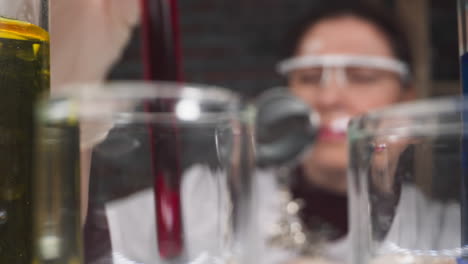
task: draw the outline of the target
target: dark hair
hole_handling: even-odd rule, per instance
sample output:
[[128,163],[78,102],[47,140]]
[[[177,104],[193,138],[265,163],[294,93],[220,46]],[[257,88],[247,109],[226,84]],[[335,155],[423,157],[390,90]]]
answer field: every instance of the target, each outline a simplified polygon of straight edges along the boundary
[[299,43],[306,32],[312,27],[318,23],[326,19],[330,19],[349,15],[358,17],[371,23],[377,27],[381,32],[385,34],[396,57],[400,60],[408,64],[410,71],[413,72],[414,64],[412,58],[409,40],[400,23],[400,20],[392,9],[384,9],[380,6],[368,2],[356,0],[327,0],[326,2],[320,1],[311,7],[310,11],[303,17],[296,22],[295,26],[291,28],[287,34],[285,44],[285,48],[282,55],[283,58],[288,58],[293,56],[297,50]]

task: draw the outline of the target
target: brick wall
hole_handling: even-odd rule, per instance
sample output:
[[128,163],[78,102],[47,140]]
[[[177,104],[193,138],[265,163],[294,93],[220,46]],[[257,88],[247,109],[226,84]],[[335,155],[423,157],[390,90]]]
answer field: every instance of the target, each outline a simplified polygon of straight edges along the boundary
[[[235,1],[219,0],[183,0],[179,1],[181,16],[181,26],[185,76],[187,82],[203,83],[223,86],[238,91],[246,97],[252,97],[262,90],[282,83],[281,79],[274,71],[275,64],[278,60],[279,49],[286,29],[292,21],[304,11],[306,6],[316,0],[239,0]],[[114,68],[110,75],[110,79],[139,79],[142,71],[139,59],[139,49],[138,28],[122,59]]]
[[[305,11],[315,1],[322,0],[180,0],[182,41],[184,60],[184,69],[186,81],[191,82],[223,86],[237,91],[246,97],[254,96],[264,89],[282,84],[282,79],[274,71],[285,32],[292,22]],[[430,0],[431,24],[427,27],[431,31],[432,47],[431,54],[433,69],[432,75],[435,80],[458,79],[457,41],[455,1],[446,1],[454,4],[442,4],[437,0]],[[139,56],[140,43],[137,29],[121,61],[115,66],[110,75],[110,79],[140,79],[142,74]],[[379,0],[385,3],[390,9],[393,0]]]

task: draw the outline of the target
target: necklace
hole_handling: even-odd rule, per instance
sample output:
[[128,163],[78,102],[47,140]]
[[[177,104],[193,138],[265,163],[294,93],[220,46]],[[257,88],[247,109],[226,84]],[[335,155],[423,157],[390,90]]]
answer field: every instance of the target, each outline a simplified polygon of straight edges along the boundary
[[280,201],[280,217],[269,228],[269,234],[267,238],[267,242],[269,246],[296,252],[297,254],[309,256],[319,256],[325,243],[331,239],[336,232],[335,228],[322,219],[316,216],[312,218],[310,223],[305,223],[301,213],[305,206],[304,200],[299,198],[294,198],[291,192],[291,185],[290,181],[291,173],[291,168],[283,168],[278,171],[277,179],[278,187],[278,194]]

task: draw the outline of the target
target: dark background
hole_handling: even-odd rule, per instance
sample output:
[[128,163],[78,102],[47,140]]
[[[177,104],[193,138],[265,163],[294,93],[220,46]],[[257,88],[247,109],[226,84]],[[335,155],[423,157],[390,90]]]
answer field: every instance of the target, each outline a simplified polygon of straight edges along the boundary
[[[275,64],[278,60],[285,33],[290,25],[308,9],[315,1],[326,2],[317,0],[179,0],[181,23],[184,78],[187,82],[203,83],[222,86],[237,91],[247,98],[252,98],[265,89],[283,84],[283,80],[274,71]],[[409,13],[425,12],[429,22],[422,26],[428,31],[427,60],[430,65],[428,76],[431,87],[424,87],[428,90],[427,95],[443,95],[457,92],[459,74],[456,0],[419,0],[426,2],[427,10],[409,10]],[[110,73],[109,79],[141,79],[142,69],[140,62],[140,49],[139,30],[136,28],[133,38],[123,56]],[[380,0],[388,8],[395,8],[397,0]],[[408,32],[410,36],[417,35],[412,32]]]

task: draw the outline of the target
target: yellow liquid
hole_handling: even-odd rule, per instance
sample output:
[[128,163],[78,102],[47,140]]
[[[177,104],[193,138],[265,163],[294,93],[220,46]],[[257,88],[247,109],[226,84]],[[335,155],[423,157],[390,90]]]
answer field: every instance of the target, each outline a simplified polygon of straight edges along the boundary
[[33,108],[38,95],[48,90],[50,77],[49,68],[49,37],[47,31],[32,24],[0,17],[0,89],[1,93],[0,100],[0,263],[22,264],[30,263],[33,249],[32,226],[32,178],[33,166],[32,162],[33,134]]

